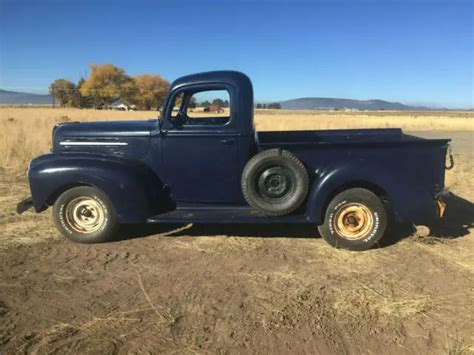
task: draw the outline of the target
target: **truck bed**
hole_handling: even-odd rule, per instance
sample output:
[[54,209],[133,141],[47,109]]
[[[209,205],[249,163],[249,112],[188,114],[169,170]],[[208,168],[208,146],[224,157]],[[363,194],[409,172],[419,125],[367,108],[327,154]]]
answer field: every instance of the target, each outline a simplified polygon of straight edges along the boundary
[[394,129],[366,129],[344,130],[328,130],[306,131],[266,131],[257,133],[258,145],[265,149],[277,145],[281,146],[304,145],[346,144],[367,144],[408,143],[431,142],[435,141],[440,142],[447,142],[450,140],[436,139],[426,139],[410,135],[404,134],[401,129],[396,128]]

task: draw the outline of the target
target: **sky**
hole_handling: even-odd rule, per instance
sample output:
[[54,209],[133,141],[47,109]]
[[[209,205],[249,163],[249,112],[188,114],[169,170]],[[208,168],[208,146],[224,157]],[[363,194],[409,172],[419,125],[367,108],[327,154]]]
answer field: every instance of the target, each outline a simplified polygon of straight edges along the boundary
[[183,75],[204,71],[226,69],[243,71],[253,80],[256,101],[276,101],[301,97],[332,97],[358,99],[379,99],[448,108],[474,108],[473,0],[383,0],[265,1],[219,0],[213,1],[161,0],[0,0],[0,89],[46,94],[50,82],[60,78],[76,81],[88,74],[88,64],[111,63],[124,69],[129,75],[158,74],[171,81]]

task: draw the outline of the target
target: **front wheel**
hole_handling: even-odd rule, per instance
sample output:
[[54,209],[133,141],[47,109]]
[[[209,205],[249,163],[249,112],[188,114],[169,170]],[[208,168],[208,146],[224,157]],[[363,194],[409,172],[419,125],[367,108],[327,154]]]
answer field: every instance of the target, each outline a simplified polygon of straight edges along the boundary
[[53,207],[53,216],[55,224],[59,231],[66,237],[74,242],[85,243],[98,243],[112,240],[114,234],[118,226],[114,207],[106,195],[100,190],[94,187],[86,186],[80,186],[65,191],[56,201]]
[[369,190],[361,188],[353,188],[344,191],[335,196],[328,206],[325,215],[324,224],[318,227],[321,236],[331,245],[337,248],[362,251],[369,249],[381,239],[385,232],[387,224],[387,213],[383,204],[379,197]]

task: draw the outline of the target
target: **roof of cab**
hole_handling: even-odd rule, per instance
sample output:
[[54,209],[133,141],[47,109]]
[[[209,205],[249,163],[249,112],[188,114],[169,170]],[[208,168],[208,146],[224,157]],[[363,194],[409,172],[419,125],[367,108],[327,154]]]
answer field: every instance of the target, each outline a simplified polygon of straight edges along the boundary
[[238,126],[242,135],[254,135],[253,112],[253,90],[251,81],[245,74],[235,71],[211,71],[184,76],[174,81],[171,85],[169,93],[169,98],[175,90],[190,85],[200,85],[212,87],[213,85],[226,84],[235,88],[231,93],[231,112],[232,118],[227,128],[231,129]]
[[241,88],[244,90],[252,90],[252,85],[250,79],[244,74],[240,72],[236,71],[230,71],[225,70],[221,71],[214,71],[198,73],[185,76],[181,77],[174,81],[171,85],[171,91],[181,86],[195,84],[212,84],[227,83]]

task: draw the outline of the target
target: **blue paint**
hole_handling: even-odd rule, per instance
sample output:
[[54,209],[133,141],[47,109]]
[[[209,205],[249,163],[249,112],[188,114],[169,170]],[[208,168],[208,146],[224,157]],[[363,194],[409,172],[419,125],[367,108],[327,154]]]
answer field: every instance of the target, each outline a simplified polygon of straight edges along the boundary
[[[164,106],[162,117],[158,120],[59,124],[55,127],[52,153],[35,159],[30,163],[29,178],[34,206],[37,212],[45,211],[65,189],[79,185],[93,185],[103,190],[111,199],[121,223],[157,222],[258,223],[321,223],[327,205],[334,194],[348,187],[366,187],[384,197],[391,205],[397,218],[419,224],[428,224],[436,215],[435,195],[444,188],[445,156],[449,140],[429,140],[403,134],[400,129],[374,129],[319,131],[254,132],[253,119],[253,91],[249,78],[241,73],[228,71],[194,74],[179,79],[172,84]],[[240,175],[247,161],[257,152],[272,148],[283,148],[294,154],[305,164],[312,184],[306,203],[292,215],[281,217],[261,217],[248,207],[240,191]],[[182,92],[189,96],[197,90],[226,89],[230,95],[231,115],[228,124],[196,125],[176,125],[171,116],[174,96]]]

